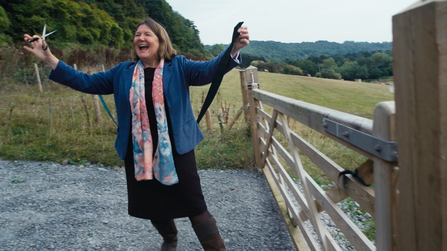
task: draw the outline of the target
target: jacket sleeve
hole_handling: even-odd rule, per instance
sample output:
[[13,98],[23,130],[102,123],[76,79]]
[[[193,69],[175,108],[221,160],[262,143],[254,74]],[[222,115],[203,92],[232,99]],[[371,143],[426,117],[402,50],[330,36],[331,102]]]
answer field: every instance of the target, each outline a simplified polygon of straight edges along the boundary
[[71,88],[85,93],[92,94],[113,94],[113,78],[118,66],[113,68],[109,71],[92,74],[87,74],[76,70],[72,67],[66,64],[60,60],[57,66],[50,74],[48,78],[54,81],[67,86]]
[[[195,86],[199,86],[204,85],[211,83],[217,70],[220,61],[227,50],[232,50],[228,47],[228,48],[218,55],[218,56],[211,60],[206,62],[195,61],[184,59],[185,76],[188,81],[189,85]],[[238,55],[237,63],[230,55],[230,57],[226,65],[225,73],[229,72],[232,69],[238,65],[242,62],[240,55]]]

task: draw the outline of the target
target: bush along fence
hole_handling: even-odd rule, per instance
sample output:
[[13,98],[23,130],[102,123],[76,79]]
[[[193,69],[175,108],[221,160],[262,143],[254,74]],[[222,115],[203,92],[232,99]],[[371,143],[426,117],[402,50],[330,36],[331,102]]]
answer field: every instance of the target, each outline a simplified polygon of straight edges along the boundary
[[[372,120],[270,93],[259,89],[256,67],[250,67],[241,72],[241,82],[246,83],[256,164],[262,169],[276,199],[297,250],[342,250],[321,220],[320,212],[325,211],[356,250],[447,250],[447,139],[447,100],[447,76],[446,72],[447,58],[447,41],[444,28],[447,23],[447,1],[420,1],[393,17],[395,89],[395,101],[377,103]],[[368,161],[358,167],[357,172],[350,174],[298,134],[290,130],[287,117],[366,157]],[[375,219],[376,238],[373,244],[336,204],[347,196],[354,200]],[[304,169],[298,150],[326,174],[336,185],[325,192]],[[357,176],[360,172],[361,179],[374,183],[374,189],[364,185]],[[299,185],[292,179],[287,171],[287,166],[299,180]],[[316,233],[317,238],[313,237],[312,232]]]

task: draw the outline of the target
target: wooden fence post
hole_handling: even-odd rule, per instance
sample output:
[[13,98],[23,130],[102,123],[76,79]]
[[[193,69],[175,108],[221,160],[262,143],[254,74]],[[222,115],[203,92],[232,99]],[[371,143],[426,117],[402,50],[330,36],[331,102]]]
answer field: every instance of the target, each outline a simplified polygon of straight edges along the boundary
[[[207,130],[211,132],[213,129],[212,122],[211,113],[210,109],[207,109],[204,116],[205,118],[206,123],[207,127]],[[202,108],[203,106],[203,105],[205,101],[205,91],[202,91]]]
[[259,107],[259,102],[254,99],[252,92],[253,89],[258,89],[258,72],[256,67],[252,66],[245,69],[245,79],[246,81],[249,106],[250,114],[251,130],[255,157],[256,165],[260,168],[264,168],[263,163],[261,163],[261,155],[259,143],[257,123],[259,119],[256,112],[256,108]]
[[399,150],[399,174],[396,193],[397,223],[396,242],[397,250],[413,251],[420,250],[447,250],[447,74],[447,1],[430,1],[419,1],[400,13],[393,16],[393,65],[395,88],[397,139]]
[[[392,204],[393,196],[393,174],[396,163],[389,162],[375,157],[374,159],[374,174],[375,206],[376,245],[376,250],[393,250],[393,208]],[[393,100],[388,102],[381,102],[377,104],[374,113],[373,128],[372,135],[380,139],[388,141],[396,141],[395,130],[395,104]]]
[[[85,100],[83,95],[85,94],[81,93],[80,96],[81,94],[81,101],[84,107],[84,111],[85,111],[88,124],[89,128],[90,135],[92,135],[92,125],[91,120],[89,115],[88,106],[88,105]],[[75,63],[73,67],[76,71],[77,70],[77,66]]]
[[34,67],[35,71],[38,84],[39,90],[42,94],[42,88],[40,76],[37,64],[35,62]]
[[99,103],[99,96],[97,95],[92,95],[92,100],[94,108],[95,114],[95,122],[98,123],[102,123],[102,119],[101,114]]
[[214,130],[213,129],[212,122],[211,113],[209,109],[207,109],[207,111],[205,113],[205,117],[207,126],[207,130],[210,131]]
[[245,70],[240,70],[240,76],[241,90],[243,103],[242,107],[244,112],[244,115],[245,123],[248,123],[249,119],[248,102],[248,91],[246,83],[247,83],[245,73],[246,75]]

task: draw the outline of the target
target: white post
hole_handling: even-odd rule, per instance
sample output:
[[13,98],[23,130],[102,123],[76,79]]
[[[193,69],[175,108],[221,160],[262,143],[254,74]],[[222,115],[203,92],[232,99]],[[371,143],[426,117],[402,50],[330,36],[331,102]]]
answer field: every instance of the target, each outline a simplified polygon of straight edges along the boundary
[[34,64],[34,67],[35,71],[38,84],[39,90],[42,94],[42,87],[41,83],[40,76],[37,64]]

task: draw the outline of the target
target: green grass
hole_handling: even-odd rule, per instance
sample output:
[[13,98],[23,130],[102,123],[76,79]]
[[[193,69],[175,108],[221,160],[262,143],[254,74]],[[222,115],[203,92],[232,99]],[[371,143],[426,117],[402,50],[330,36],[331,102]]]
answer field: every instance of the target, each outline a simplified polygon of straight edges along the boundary
[[237,169],[242,169],[254,167],[255,164],[254,159],[252,142],[250,139],[250,132],[245,128],[240,128],[242,129],[227,130],[222,133],[205,132],[205,140],[199,144],[196,149],[196,159],[202,168]]
[[[115,153],[114,146],[116,127],[103,110],[102,117],[104,123],[90,125],[86,119],[86,114],[81,99],[81,94],[88,101],[92,100],[90,95],[83,94],[57,84],[44,85],[44,93],[39,93],[36,86],[17,84],[2,85],[0,103],[0,142],[0,156],[5,159],[16,159],[40,161],[50,161],[61,162],[65,160],[74,163],[84,163],[89,161],[93,163],[101,163],[111,166],[121,166],[122,162]],[[114,107],[112,97],[106,97],[109,107]],[[93,118],[93,108],[90,101],[89,108],[89,116]]]

